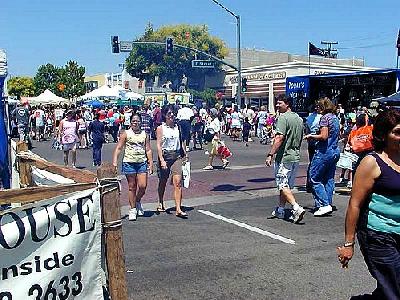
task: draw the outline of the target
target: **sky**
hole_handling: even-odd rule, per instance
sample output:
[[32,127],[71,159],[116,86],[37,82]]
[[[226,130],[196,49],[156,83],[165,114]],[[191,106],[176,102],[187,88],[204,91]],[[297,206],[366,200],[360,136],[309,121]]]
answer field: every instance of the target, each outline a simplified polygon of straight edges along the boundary
[[[87,75],[121,71],[119,64],[123,64],[128,53],[112,54],[110,37],[117,34],[120,40],[133,40],[143,34],[147,23],[151,22],[156,29],[163,25],[188,24],[197,25],[204,24],[208,26],[210,34],[223,40],[228,47],[236,48],[236,22],[234,17],[210,0],[155,0],[150,1],[126,0],[0,0],[0,48],[6,50],[10,76],[34,76],[39,66],[48,63],[63,67],[70,59],[85,67]],[[396,67],[396,41],[400,26],[400,17],[399,0],[335,0],[329,1],[309,0],[217,0],[241,17],[241,48],[252,48],[308,55],[308,41],[320,47],[321,40],[338,41],[339,58],[364,58],[367,66],[373,67],[392,68]]]

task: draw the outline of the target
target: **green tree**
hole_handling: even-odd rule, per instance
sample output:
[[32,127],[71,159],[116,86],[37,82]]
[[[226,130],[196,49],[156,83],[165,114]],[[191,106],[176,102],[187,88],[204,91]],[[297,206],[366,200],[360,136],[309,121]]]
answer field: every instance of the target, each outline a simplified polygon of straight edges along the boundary
[[[162,81],[170,80],[177,84],[184,74],[190,79],[198,79],[203,78],[205,74],[210,74],[219,70],[221,66],[217,64],[215,69],[210,69],[192,68],[191,63],[192,59],[209,59],[206,55],[196,54],[192,51],[174,47],[172,55],[166,55],[163,45],[155,45],[135,44],[130,54],[126,61],[126,68],[130,75],[140,78],[152,78],[158,75]],[[172,37],[175,45],[177,44],[201,50],[222,59],[229,53],[223,41],[216,37],[211,36],[206,25],[191,25],[183,24],[171,26],[164,26],[155,31],[151,24],[148,24],[143,35],[135,40],[143,42],[147,41],[160,42],[164,43],[167,37]]]
[[8,80],[7,84],[8,94],[14,96],[16,96],[19,100],[21,96],[34,96],[35,92],[34,88],[33,79],[30,77],[12,77],[12,78]]
[[[77,97],[82,95],[86,92],[84,81],[85,68],[76,64],[78,62],[70,61],[60,70],[59,76],[60,74],[57,84],[57,90],[55,93],[60,96],[66,98],[72,98]],[[64,89],[60,88],[63,84]]]
[[79,96],[85,94],[84,76],[85,72],[85,68],[79,65],[73,61],[68,61],[64,67],[58,67],[51,64],[48,64],[40,66],[33,80],[36,94],[39,94],[48,89],[57,95],[66,98],[71,98]]
[[207,103],[210,107],[214,107],[217,102],[215,94],[216,94],[216,91],[212,89],[208,88],[202,91],[198,91],[190,89],[187,91],[192,94],[194,100],[195,99],[202,99],[202,100],[207,102]]
[[34,81],[35,93],[39,94],[43,92],[47,89],[48,89],[54,93],[56,92],[57,88],[58,81],[60,77],[60,68],[49,63],[48,64],[40,66],[33,80]]

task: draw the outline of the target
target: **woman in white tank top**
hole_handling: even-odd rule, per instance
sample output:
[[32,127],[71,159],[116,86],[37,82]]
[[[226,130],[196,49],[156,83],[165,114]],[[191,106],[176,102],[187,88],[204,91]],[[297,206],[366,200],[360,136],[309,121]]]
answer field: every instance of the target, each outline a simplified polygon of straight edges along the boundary
[[144,212],[141,203],[141,199],[144,195],[147,187],[147,181],[148,173],[151,175],[153,168],[152,152],[150,146],[150,140],[145,131],[141,130],[141,119],[139,114],[133,114],[131,118],[130,128],[120,134],[120,138],[113,154],[113,165],[117,167],[119,155],[124,148],[124,154],[122,164],[122,173],[125,174],[128,182],[128,199],[131,208],[129,212],[128,219],[132,221],[136,220],[137,215],[143,216]]
[[176,208],[176,216],[182,218],[187,218],[187,214],[181,209],[182,195],[182,156],[187,159],[185,148],[181,146],[180,135],[178,127],[175,123],[175,114],[172,108],[166,107],[163,111],[163,117],[165,117],[165,123],[157,127],[156,133],[157,135],[157,149],[159,162],[158,163],[158,171],[159,183],[158,187],[159,205],[157,208],[157,212],[164,212],[165,210],[163,199],[165,191],[166,184],[171,173],[172,175],[172,181],[174,188],[174,196]]

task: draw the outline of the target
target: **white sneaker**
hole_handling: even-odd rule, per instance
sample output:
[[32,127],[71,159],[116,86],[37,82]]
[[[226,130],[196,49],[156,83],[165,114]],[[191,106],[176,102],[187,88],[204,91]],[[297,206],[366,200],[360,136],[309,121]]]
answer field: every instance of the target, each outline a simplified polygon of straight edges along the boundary
[[144,211],[142,207],[141,202],[136,202],[136,208],[138,217],[139,216],[144,216]]
[[135,208],[133,208],[129,210],[128,220],[131,221],[136,221],[137,217],[137,209]]
[[327,205],[327,206],[320,207],[318,210],[314,212],[314,216],[323,216],[332,212],[332,208],[331,205]]
[[299,223],[303,218],[304,217],[305,211],[300,205],[299,208],[297,210],[293,210],[293,222],[295,223]]
[[284,219],[284,210],[280,211],[279,212],[278,207],[276,207],[274,211],[272,211],[271,215],[276,218],[280,219]]

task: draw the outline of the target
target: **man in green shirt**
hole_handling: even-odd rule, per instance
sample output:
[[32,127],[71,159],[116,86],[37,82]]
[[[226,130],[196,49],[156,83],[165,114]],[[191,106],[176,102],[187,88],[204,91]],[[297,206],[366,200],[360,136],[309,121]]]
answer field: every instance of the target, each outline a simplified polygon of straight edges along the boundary
[[305,211],[296,201],[292,191],[300,159],[300,149],[303,136],[303,122],[299,115],[291,110],[293,104],[292,99],[282,96],[277,99],[277,109],[280,113],[276,125],[276,132],[272,146],[268,154],[265,162],[268,167],[272,165],[273,156],[276,154],[274,167],[275,171],[275,178],[280,195],[279,206],[272,212],[272,216],[282,219],[284,218],[284,210],[286,202],[290,203],[293,208],[293,213],[292,218],[294,223],[299,223],[303,218]]

